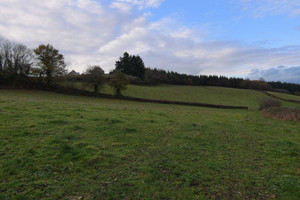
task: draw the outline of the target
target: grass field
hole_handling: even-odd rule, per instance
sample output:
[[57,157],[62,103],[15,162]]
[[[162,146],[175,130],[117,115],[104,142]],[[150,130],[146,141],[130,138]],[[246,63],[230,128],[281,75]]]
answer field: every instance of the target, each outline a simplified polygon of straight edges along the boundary
[[[143,98],[163,100],[173,100],[189,102],[193,102],[213,104],[235,106],[246,106],[253,110],[259,108],[259,102],[267,96],[259,91],[242,89],[226,88],[222,87],[202,86],[179,86],[169,85],[151,86],[147,86],[129,85],[127,89],[123,91],[124,96],[129,96]],[[101,92],[109,94],[113,94],[113,90],[109,86],[105,86],[101,91]],[[283,106],[288,107],[300,107],[300,105],[294,104],[295,103],[282,102]],[[287,98],[294,95],[288,95]],[[297,96],[293,97],[297,99]],[[282,94],[274,93],[280,95]]]
[[[266,118],[257,111],[258,105],[257,98],[261,98],[264,94],[253,91],[235,90],[223,88],[214,88],[213,94],[209,88],[164,86],[155,88],[138,86],[130,86],[124,94],[133,96],[160,99],[166,96],[175,100],[245,105],[250,107],[254,110],[228,110],[132,102],[62,95],[48,92],[13,90],[0,90],[0,199],[229,199],[300,199],[300,122],[280,121]],[[286,105],[300,106],[290,103]]]
[[[213,104],[235,106],[246,106],[250,109],[259,109],[259,103],[262,99],[267,97],[266,95],[258,91],[253,90],[239,89],[221,87],[203,86],[182,86],[168,85],[150,86],[128,85],[126,90],[122,91],[123,96],[129,96],[133,97],[153,99],[160,100],[172,100],[188,102],[192,102]],[[93,91],[93,89],[88,87],[80,82],[63,82],[64,85],[72,86],[77,88],[86,90]],[[106,85],[99,92],[109,94],[114,94],[114,92],[110,86]],[[297,96],[291,95],[287,95],[278,93],[272,93],[270,94],[281,96],[279,95],[283,95],[282,98],[299,99]],[[284,107],[299,107],[299,105],[292,103],[282,102]]]
[[284,99],[288,99],[293,100],[300,101],[300,96],[293,95],[280,93],[272,92],[268,92],[271,94]]

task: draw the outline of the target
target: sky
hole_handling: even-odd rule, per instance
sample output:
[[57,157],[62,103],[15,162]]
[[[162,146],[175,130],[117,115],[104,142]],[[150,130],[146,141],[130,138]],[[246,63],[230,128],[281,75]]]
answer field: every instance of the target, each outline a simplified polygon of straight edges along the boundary
[[64,55],[69,71],[73,70],[83,72],[88,65],[99,65],[107,72],[115,68],[115,62],[126,50],[129,54],[140,55],[144,62],[146,67],[157,68],[189,74],[219,75],[255,79],[263,78],[268,81],[280,81],[296,83],[300,83],[300,0],[294,0],[170,0],[49,0],[45,1],[27,0],[0,0],[0,35],[12,41],[24,44],[31,48],[35,48],[39,45],[50,43]]

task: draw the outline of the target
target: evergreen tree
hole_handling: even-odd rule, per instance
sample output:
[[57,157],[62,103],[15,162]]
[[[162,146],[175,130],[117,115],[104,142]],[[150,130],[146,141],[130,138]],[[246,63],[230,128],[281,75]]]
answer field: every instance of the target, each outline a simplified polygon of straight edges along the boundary
[[116,66],[115,70],[121,71],[123,73],[141,78],[142,80],[144,77],[144,76],[146,68],[145,68],[143,60],[139,57],[141,56],[129,55],[126,51],[121,58],[117,61],[116,62],[115,66]]

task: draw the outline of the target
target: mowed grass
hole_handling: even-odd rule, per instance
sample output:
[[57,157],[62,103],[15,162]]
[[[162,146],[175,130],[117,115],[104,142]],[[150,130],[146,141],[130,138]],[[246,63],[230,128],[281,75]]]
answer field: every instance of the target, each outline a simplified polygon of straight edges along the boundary
[[[12,90],[0,90],[0,199],[296,199],[300,199],[300,122],[278,121],[263,117],[257,110],[225,110],[183,106],[128,102],[124,101],[61,95],[47,92]],[[256,101],[250,104],[258,108]]]

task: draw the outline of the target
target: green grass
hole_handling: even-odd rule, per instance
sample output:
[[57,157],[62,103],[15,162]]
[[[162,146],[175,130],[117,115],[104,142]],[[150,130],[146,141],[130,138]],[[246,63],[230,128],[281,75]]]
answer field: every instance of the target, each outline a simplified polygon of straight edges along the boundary
[[[248,90],[243,90],[228,88],[213,87],[193,86],[180,86],[164,85],[151,87],[147,86],[143,86],[129,85],[127,89],[122,93],[126,96],[130,96],[144,98],[164,100],[173,100],[191,102],[196,102],[216,104],[225,105],[247,106],[251,108],[257,108],[257,103],[260,99],[264,97],[264,94],[256,91]],[[108,93],[106,88],[102,91]]]
[[[130,102],[118,100],[108,100],[84,97],[69,96],[46,92],[11,90],[0,90],[0,199],[167,199],[300,199],[300,136],[300,122],[278,121],[263,117],[258,111],[212,109],[194,107]],[[257,97],[251,97],[253,90],[247,95],[244,90],[246,97],[240,96],[254,108],[257,102],[247,101],[247,97],[254,101]],[[183,100],[188,97],[177,96],[175,100]],[[203,89],[191,87],[191,91]],[[234,91],[229,91],[228,95],[234,95]],[[208,93],[203,99],[209,100]],[[229,99],[223,101],[230,104]],[[161,91],[166,91],[166,85]],[[223,93],[223,98],[229,98]],[[222,93],[223,88],[217,89]]]
[[275,96],[277,96],[281,98],[287,99],[300,101],[300,96],[293,95],[280,93],[274,92],[268,92],[271,94]]
[[[128,85],[126,90],[122,91],[123,96],[127,96],[159,100],[168,100],[177,101],[192,102],[212,104],[235,106],[246,106],[250,109],[258,109],[260,101],[265,98],[269,98],[268,96],[259,91],[253,90],[239,89],[222,87],[204,86],[180,86],[170,85],[148,86],[132,85]],[[90,91],[93,91],[93,88],[85,85],[81,82],[70,82],[66,81],[61,83],[66,86],[73,87]],[[106,85],[98,92],[109,94],[114,94],[113,90],[110,86]],[[296,104],[282,101],[284,107],[290,107],[300,107],[300,106]],[[297,96],[290,95],[285,97],[293,98],[297,98]],[[277,94],[282,95],[279,93],[273,93],[277,95]]]
[[[122,92],[124,96],[129,96],[143,98],[163,100],[170,100],[190,102],[195,102],[213,104],[223,105],[238,106],[246,106],[250,109],[258,109],[260,101],[268,96],[259,91],[251,90],[229,88],[206,86],[177,86],[171,85],[149,86],[145,86],[129,85],[127,89]],[[106,86],[100,91],[104,93],[113,94],[112,89],[108,86]],[[300,107],[300,105],[294,104],[295,103],[282,102],[284,107]]]

